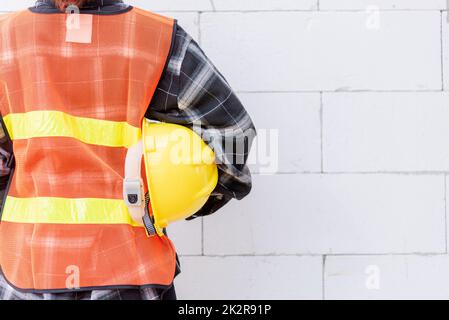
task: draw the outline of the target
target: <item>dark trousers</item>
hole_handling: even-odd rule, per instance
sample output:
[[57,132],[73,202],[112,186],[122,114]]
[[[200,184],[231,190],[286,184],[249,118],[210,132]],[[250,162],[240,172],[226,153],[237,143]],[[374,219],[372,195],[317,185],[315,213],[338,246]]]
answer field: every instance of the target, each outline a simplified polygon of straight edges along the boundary
[[[142,296],[140,291],[135,289],[129,289],[125,290],[120,290],[120,298],[123,300],[143,300]],[[177,300],[176,291],[174,285],[172,287],[161,294],[161,300]]]

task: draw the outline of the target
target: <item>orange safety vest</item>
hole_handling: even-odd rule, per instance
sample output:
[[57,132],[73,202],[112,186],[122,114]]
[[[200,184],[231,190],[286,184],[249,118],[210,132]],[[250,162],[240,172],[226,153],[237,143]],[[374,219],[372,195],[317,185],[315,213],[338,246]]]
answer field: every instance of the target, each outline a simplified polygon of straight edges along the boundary
[[[1,216],[0,233],[0,268],[5,278],[16,288],[36,292],[144,286],[148,285],[167,286],[172,284],[176,268],[176,253],[173,245],[167,236],[149,236],[144,229],[133,221],[123,198],[124,163],[128,148],[141,139],[143,119],[165,67],[173,38],[174,20],[157,15],[134,7],[129,12],[112,15],[93,15],[86,20],[87,15],[82,14],[81,26],[91,18],[91,40],[87,43],[66,41],[67,14],[38,14],[27,10],[7,15],[0,19],[0,110],[7,133],[12,141],[16,163]],[[145,172],[142,164],[142,179],[147,193]]]

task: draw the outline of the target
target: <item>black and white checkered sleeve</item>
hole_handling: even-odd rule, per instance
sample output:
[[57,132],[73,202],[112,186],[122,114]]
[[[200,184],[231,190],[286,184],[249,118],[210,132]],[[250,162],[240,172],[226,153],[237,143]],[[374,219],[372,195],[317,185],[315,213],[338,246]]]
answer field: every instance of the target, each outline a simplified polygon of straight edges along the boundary
[[250,149],[256,133],[253,122],[243,106],[225,79],[207,57],[195,41],[178,25],[175,35],[174,43],[167,67],[148,110],[146,114],[147,118],[160,121],[184,125],[192,128],[196,131],[200,129],[202,137],[215,151],[219,172],[219,182],[211,197],[204,207],[190,219],[214,213],[232,199],[242,199],[251,191],[251,175],[246,163]]
[[12,143],[7,134],[5,126],[1,114],[0,116],[0,206],[2,205],[2,201],[4,197],[4,193],[6,192],[7,185],[11,175],[14,164],[14,157],[13,152]]

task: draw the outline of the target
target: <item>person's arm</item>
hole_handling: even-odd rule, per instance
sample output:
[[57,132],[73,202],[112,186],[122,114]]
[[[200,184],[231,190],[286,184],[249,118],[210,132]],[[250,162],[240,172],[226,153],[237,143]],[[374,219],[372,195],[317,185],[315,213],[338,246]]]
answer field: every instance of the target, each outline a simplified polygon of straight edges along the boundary
[[217,187],[203,208],[189,219],[214,213],[232,199],[242,199],[251,191],[251,175],[246,163],[251,146],[256,133],[252,120],[237,97],[224,78],[196,43],[182,28],[178,26],[170,58],[165,73],[160,82],[146,115],[148,119],[184,125],[195,129],[200,124],[203,139],[213,148],[217,159],[219,171],[219,179]]
[[14,158],[13,155],[12,143],[5,131],[3,126],[4,124],[2,117],[0,115],[0,209],[3,205],[3,201],[10,177],[12,173],[13,163]]

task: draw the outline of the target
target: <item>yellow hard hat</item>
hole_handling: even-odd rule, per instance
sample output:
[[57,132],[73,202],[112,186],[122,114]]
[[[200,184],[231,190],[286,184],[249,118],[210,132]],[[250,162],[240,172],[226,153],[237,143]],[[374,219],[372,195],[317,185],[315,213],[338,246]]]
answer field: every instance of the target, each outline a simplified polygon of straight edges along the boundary
[[159,235],[163,235],[163,229],[173,222],[184,219],[196,213],[207,201],[218,182],[218,171],[213,150],[192,130],[181,125],[144,121],[142,130],[143,138],[143,151],[145,163],[145,168],[155,229]]

